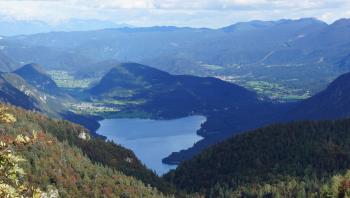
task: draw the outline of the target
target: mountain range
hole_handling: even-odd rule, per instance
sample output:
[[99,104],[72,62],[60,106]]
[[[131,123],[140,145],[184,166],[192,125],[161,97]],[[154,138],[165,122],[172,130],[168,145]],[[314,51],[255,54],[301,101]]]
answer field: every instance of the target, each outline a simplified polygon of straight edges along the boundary
[[[348,19],[341,19],[329,25],[321,21],[310,18],[295,20],[263,21],[254,21],[234,24],[234,25],[218,29],[165,27],[133,28],[129,27],[79,32],[55,32],[2,38],[0,42],[3,53],[14,60],[23,64],[34,62],[45,65],[46,69],[62,69],[70,71],[81,71],[85,66],[111,60],[115,60],[119,62],[135,62],[150,65],[173,74],[188,74],[200,76],[218,76],[224,79],[230,79],[234,82],[246,87],[255,81],[268,83],[281,87],[280,92],[288,92],[286,98],[304,98],[314,94],[325,88],[329,83],[342,73],[350,71],[347,65],[349,53]],[[102,66],[94,71],[107,71],[111,68]],[[273,94],[269,92],[263,92],[273,98]]]
[[71,19],[55,22],[57,23],[49,23],[44,21],[34,20],[27,20],[5,19],[0,19],[0,26],[1,28],[0,35],[5,36],[25,35],[28,34],[44,33],[56,31],[86,31],[100,29],[110,28],[129,27],[129,25],[123,24],[117,24],[110,21],[90,19]]
[[[168,183],[154,176],[150,180],[146,169],[140,169],[130,170],[128,165],[124,166],[114,162],[107,148],[113,146],[98,138],[85,143],[77,137],[58,131],[52,130],[51,125],[45,126],[50,121],[40,122],[46,130],[51,132],[59,141],[67,140],[72,144],[76,145],[91,159],[109,166],[118,166],[118,170],[155,186],[165,192],[174,192],[169,185],[174,184],[178,190],[190,193],[199,191],[209,197],[226,196],[237,194],[244,196],[260,196],[270,194],[274,195],[297,196],[302,192],[308,196],[315,195],[323,196],[324,193],[331,193],[327,186],[336,184],[326,183],[336,174],[344,173],[349,167],[349,158],[347,145],[349,120],[329,121],[312,121],[294,122],[286,124],[276,124],[240,134],[234,133],[236,123],[240,125],[244,131],[271,123],[292,120],[306,120],[346,118],[349,114],[347,106],[347,82],[350,74],[344,74],[329,85],[327,89],[304,101],[285,106],[283,112],[278,103],[271,103],[268,99],[260,98],[254,93],[236,85],[212,78],[195,77],[183,75],[173,75],[147,66],[134,63],[116,64],[98,83],[85,91],[95,99],[141,99],[145,102],[129,108],[147,111],[152,115],[167,117],[167,113],[177,116],[194,113],[207,115],[209,123],[220,120],[209,128],[208,124],[204,124],[198,134],[203,134],[205,138],[199,145],[204,144],[192,154],[193,148],[186,152],[171,156],[164,161],[171,163],[177,163],[184,160],[175,171],[168,173],[164,178]],[[39,92],[45,92],[46,88],[52,87],[60,90],[37,64],[26,65],[12,73],[3,73],[4,82],[13,87],[15,99],[28,97],[29,103],[33,100],[25,93],[29,91],[16,89],[18,82],[27,83]],[[239,119],[226,126],[232,131],[215,140],[219,136],[212,131],[215,127],[219,127],[229,119]],[[22,119],[32,116],[22,112],[16,116]],[[257,120],[261,121],[265,115],[271,120],[254,124]],[[95,152],[100,152],[108,156],[103,158]],[[116,156],[125,152],[115,151]],[[17,105],[24,105],[23,101],[18,101]],[[205,95],[212,89],[214,94]],[[260,113],[254,113],[255,117],[250,113],[254,110]],[[73,126],[67,125],[67,130],[71,130]],[[236,112],[240,117],[231,117]],[[105,147],[97,150],[97,145]],[[248,111],[246,119],[243,113]],[[229,139],[222,142],[224,136]],[[16,81],[15,86],[9,83]],[[182,113],[176,115],[175,110]],[[208,134],[202,133],[206,129]],[[168,100],[173,97],[177,100]],[[271,185],[272,189],[265,186]],[[13,78],[18,80],[6,80]],[[208,147],[215,142],[214,146]]]
[[[92,194],[121,197],[160,197],[164,196],[189,197],[344,197],[350,193],[350,149],[349,144],[350,86],[349,60],[350,22],[347,18],[329,24],[313,19],[254,21],[236,24],[220,29],[164,27],[107,29],[81,32],[56,32],[0,38],[0,101],[8,105],[0,105],[0,112],[11,119],[0,118],[1,151],[5,143],[28,160],[24,162],[24,170],[29,173],[22,178],[24,182],[44,190],[55,189],[64,197],[88,196]],[[135,116],[156,119],[170,119],[193,115],[204,115],[207,119],[196,133],[204,138],[187,150],[172,153],[162,161],[179,166],[161,178],[145,167],[133,152],[96,134],[99,119]],[[66,88],[58,86],[46,70],[60,70],[80,79],[96,79],[86,88]],[[276,100],[269,95],[257,93],[267,81],[272,88],[272,95],[282,88],[305,91],[309,94],[305,99],[293,100]],[[90,112],[79,113],[75,108],[88,105]],[[114,110],[95,114],[94,108]]]
[[[345,74],[330,84],[327,89],[306,100],[295,103],[279,103],[273,102],[266,98],[261,98],[257,94],[242,87],[210,77],[198,77],[186,75],[173,75],[148,66],[134,63],[117,63],[113,61],[109,62],[111,69],[104,75],[98,83],[86,90],[84,95],[89,95],[90,102],[99,101],[139,101],[126,106],[122,113],[135,112],[144,112],[150,117],[158,119],[169,119],[192,115],[203,115],[207,117],[207,121],[203,123],[198,133],[205,138],[197,143],[190,149],[171,154],[164,162],[174,164],[191,158],[207,147],[240,132],[253,129],[273,123],[308,119],[312,120],[344,118],[348,116],[346,82],[349,74]],[[61,90],[39,65],[30,64],[24,66],[13,73],[3,73],[5,82],[14,89],[4,93],[3,101],[30,109],[35,109],[57,117],[62,117],[84,125],[93,131],[99,126],[92,123],[97,122],[97,118],[82,117],[75,114],[62,104],[69,102],[79,102],[82,98],[76,98]],[[250,112],[255,110],[254,117]],[[24,101],[16,101],[17,98]],[[93,122],[88,121],[96,119]]]

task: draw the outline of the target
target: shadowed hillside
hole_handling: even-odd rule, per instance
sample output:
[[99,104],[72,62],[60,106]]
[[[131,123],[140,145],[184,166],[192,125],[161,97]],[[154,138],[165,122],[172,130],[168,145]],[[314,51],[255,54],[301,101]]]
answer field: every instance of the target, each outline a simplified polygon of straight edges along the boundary
[[[199,191],[207,193],[223,191],[241,194],[241,197],[260,195],[257,197],[264,197],[263,192],[270,194],[274,197],[278,195],[284,197],[298,197],[298,193],[306,193],[307,197],[317,197],[321,195],[322,187],[323,183],[329,179],[334,174],[342,173],[346,170],[350,168],[350,120],[340,120],[338,121],[298,122],[287,124],[274,125],[235,136],[206,150],[192,159],[188,161],[183,162],[176,170],[169,173],[165,176],[166,180],[173,182],[177,187],[191,191]],[[267,185],[271,186],[268,190]]]

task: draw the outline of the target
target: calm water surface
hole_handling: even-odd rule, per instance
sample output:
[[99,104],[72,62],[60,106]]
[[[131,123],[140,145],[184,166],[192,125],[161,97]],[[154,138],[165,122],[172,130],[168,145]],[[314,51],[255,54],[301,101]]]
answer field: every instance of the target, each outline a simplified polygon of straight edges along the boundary
[[161,175],[176,167],[177,166],[163,164],[161,160],[174,152],[189,148],[196,142],[203,139],[195,133],[200,127],[200,125],[207,119],[202,116],[191,116],[172,120],[161,120],[139,119],[108,119],[100,122],[101,126],[96,133],[106,136],[108,139],[134,151],[138,158],[149,168],[153,170],[158,174]]

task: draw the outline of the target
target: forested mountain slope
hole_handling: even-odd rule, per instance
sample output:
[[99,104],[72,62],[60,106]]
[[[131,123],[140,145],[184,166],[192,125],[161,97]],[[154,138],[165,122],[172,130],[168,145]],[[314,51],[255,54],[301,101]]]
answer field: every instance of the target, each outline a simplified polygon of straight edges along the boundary
[[[165,178],[174,183],[177,187],[193,191],[199,191],[210,193],[210,189],[214,190],[221,186],[222,190],[226,190],[240,194],[249,193],[253,194],[263,190],[266,185],[274,186],[276,190],[274,197],[277,193],[286,193],[289,187],[290,194],[284,196],[280,194],[283,197],[293,197],[297,196],[299,192],[307,193],[309,198],[313,193],[320,195],[321,191],[322,183],[326,181],[334,174],[342,173],[350,167],[350,120],[339,120],[337,121],[313,121],[297,122],[286,124],[274,125],[237,135],[206,150],[192,159],[184,162],[174,171],[166,175]],[[297,183],[292,184],[293,181]]]
[[119,146],[114,143],[91,137],[86,129],[66,121],[50,119],[42,115],[22,110],[22,109],[11,107],[5,107],[1,104],[1,108],[7,108],[6,113],[14,116],[16,121],[11,124],[0,124],[1,131],[0,136],[1,141],[9,142],[15,139],[18,135],[36,138],[38,140],[30,144],[24,143],[15,149],[18,154],[26,158],[26,162],[22,166],[27,173],[26,178],[26,182],[41,189],[46,189],[52,187],[57,190],[62,197],[75,197],[79,196],[98,197],[104,196],[111,197],[118,197],[122,196],[133,197],[147,196],[154,197],[159,197],[160,193],[153,188],[145,186],[151,185],[160,189],[166,193],[174,192],[169,185],[164,182],[144,166],[140,162],[131,151]]
[[31,98],[27,95],[18,89],[13,85],[8,80],[6,77],[6,74],[1,74],[0,77],[0,85],[1,83],[0,90],[0,100],[4,103],[9,103],[13,105],[20,106],[27,109],[33,109],[31,110],[37,109],[37,102],[32,98]]
[[328,86],[325,90],[306,100],[301,102],[297,107],[288,113],[287,119],[299,120],[312,119],[316,120],[325,119],[333,119],[349,117],[350,115],[350,72],[339,77]]
[[122,64],[118,64],[107,73],[96,86],[87,91],[95,97],[118,99],[126,98],[133,99],[145,100],[145,104],[141,105],[144,110],[151,112],[156,116],[171,117],[177,117],[193,113],[209,111],[213,110],[214,108],[218,111],[231,107],[242,108],[257,105],[262,103],[254,92],[249,91],[242,87],[213,78],[204,78],[192,76],[178,75],[172,75],[166,72],[144,65],[133,63],[126,63]]

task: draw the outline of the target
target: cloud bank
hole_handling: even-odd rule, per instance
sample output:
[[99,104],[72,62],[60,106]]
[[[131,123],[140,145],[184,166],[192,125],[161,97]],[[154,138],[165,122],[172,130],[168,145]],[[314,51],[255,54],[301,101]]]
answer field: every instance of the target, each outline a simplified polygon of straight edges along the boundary
[[337,19],[350,17],[350,0],[189,0],[84,0],[0,0],[0,14],[3,20],[17,19],[18,20],[38,20],[55,23],[72,18],[83,19],[92,19],[107,20],[116,23],[128,24],[136,26],[170,25],[200,27],[220,27],[240,21],[258,20],[274,20],[284,18],[291,18],[314,17],[330,23]]

